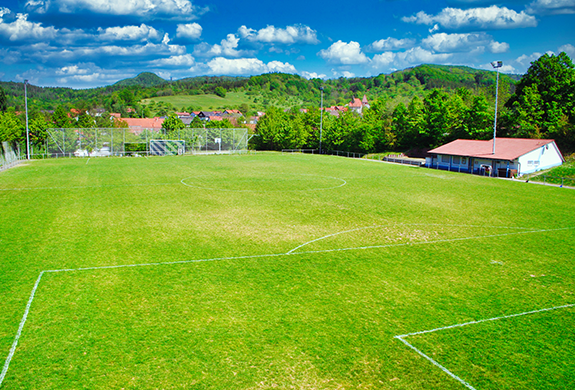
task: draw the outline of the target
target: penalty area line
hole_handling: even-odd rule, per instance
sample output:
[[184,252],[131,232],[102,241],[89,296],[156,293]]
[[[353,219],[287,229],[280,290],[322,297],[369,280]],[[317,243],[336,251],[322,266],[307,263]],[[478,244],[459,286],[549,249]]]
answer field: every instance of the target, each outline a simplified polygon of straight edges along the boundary
[[[342,251],[373,249],[401,246],[431,244],[466,240],[498,237],[521,234],[548,232],[574,229],[574,227],[569,227],[565,228],[536,230],[493,235],[460,238],[412,243],[407,243],[361,247],[329,249],[324,250],[300,252],[294,251],[310,243],[332,236],[343,233],[343,232],[313,240],[297,247],[285,253],[241,256],[203,259],[187,260],[167,262],[132,264],[91,267],[84,267],[73,269],[68,269],[46,270],[41,271],[35,283],[26,306],[24,314],[20,323],[9,353],[5,361],[0,377],[0,387],[1,387],[14,355],[22,332],[28,317],[31,307],[33,301],[41,280],[45,273],[75,272],[80,271],[142,267],[209,262],[230,260],[251,259],[287,256],[291,256]],[[466,383],[443,367],[439,364],[404,340],[403,338],[412,335],[426,333],[449,328],[447,327],[404,335],[394,336],[424,357],[432,362],[450,375],[464,384]],[[510,317],[534,313],[540,311],[553,310],[553,308],[507,316]],[[467,323],[459,326],[470,325],[468,324],[483,322],[496,319],[488,319]],[[158,185],[176,184],[174,183],[165,183]],[[566,307],[575,306],[575,305],[561,306]],[[467,384],[468,388],[475,390]],[[453,325],[450,327],[455,327],[459,325]],[[361,228],[351,230],[361,230]]]
[[472,390],[477,390],[463,379],[456,375],[429,356],[404,339],[411,336],[413,336],[436,332],[444,330],[467,326],[486,322],[518,317],[567,308],[575,307],[575,304],[568,304],[529,311],[508,315],[467,322],[433,329],[393,336],[394,338],[399,340],[410,348],[429,361],[434,365],[453,378],[458,381],[466,387]]

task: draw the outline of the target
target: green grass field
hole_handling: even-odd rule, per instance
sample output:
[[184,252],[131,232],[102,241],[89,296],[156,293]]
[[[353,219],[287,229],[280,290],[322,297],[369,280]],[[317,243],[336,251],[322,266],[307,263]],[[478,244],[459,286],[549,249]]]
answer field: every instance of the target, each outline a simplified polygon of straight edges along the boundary
[[[0,353],[3,369],[2,389],[466,389],[569,389],[575,381],[575,255],[575,190],[565,189],[376,162],[315,155],[264,153],[240,155],[38,160],[0,173]],[[395,336],[400,337],[439,365],[435,365]]]

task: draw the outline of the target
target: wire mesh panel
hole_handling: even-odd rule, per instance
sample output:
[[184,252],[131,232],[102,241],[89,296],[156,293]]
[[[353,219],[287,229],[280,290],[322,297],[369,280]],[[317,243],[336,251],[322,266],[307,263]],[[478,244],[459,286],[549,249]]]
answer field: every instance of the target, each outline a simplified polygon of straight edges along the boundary
[[184,134],[184,138],[187,142],[187,147],[189,152],[195,154],[233,153],[239,153],[246,152],[248,147],[248,130],[244,128],[197,128],[195,129],[187,129],[183,130]]
[[7,142],[0,142],[0,171],[10,168],[18,164],[22,157],[18,149],[14,149],[12,145]]
[[[185,141],[185,153],[193,154],[220,153],[239,153],[246,152],[248,147],[248,130],[244,128],[187,128],[171,131],[154,129],[130,128],[53,128],[48,130],[48,136],[46,140],[45,153],[48,157],[73,157],[116,156],[140,154],[149,154],[151,150],[150,145],[151,140]],[[136,144],[139,144],[137,151],[133,150]],[[146,145],[144,150],[142,144]]]

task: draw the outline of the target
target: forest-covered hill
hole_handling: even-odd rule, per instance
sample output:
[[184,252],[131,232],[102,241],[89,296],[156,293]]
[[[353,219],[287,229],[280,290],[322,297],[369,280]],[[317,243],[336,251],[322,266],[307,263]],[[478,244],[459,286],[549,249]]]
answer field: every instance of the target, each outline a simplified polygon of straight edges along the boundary
[[[78,90],[69,88],[28,86],[29,108],[41,110],[53,110],[61,104],[68,104],[70,108],[87,109],[102,108],[109,111],[121,111],[122,106],[133,106],[148,98],[176,95],[193,95],[214,94],[219,87],[219,92],[244,92],[252,97],[251,110],[264,110],[270,106],[290,106],[296,101],[304,107],[317,106],[320,98],[320,86],[324,87],[324,105],[342,105],[349,102],[352,97],[362,97],[365,93],[370,101],[383,98],[393,106],[398,102],[408,102],[416,95],[423,97],[426,91],[439,88],[455,91],[459,88],[466,88],[476,91],[482,91],[487,95],[494,94],[495,72],[456,66],[422,65],[392,73],[364,78],[343,78],[326,80],[314,79],[308,80],[297,75],[273,73],[249,77],[195,77],[171,81],[165,80],[150,72],[144,72],[134,78],[119,81],[113,85],[98,88]],[[0,86],[6,92],[8,105],[22,111],[24,104],[23,94],[24,90],[23,83],[7,82],[0,82]],[[501,75],[502,89],[512,94],[515,82],[520,76]]]

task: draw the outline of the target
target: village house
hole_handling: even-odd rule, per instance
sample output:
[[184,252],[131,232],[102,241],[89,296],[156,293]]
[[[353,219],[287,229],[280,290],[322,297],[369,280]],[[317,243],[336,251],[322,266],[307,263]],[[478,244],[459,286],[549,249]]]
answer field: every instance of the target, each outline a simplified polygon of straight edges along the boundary
[[145,131],[143,130],[148,130],[156,132],[160,132],[162,128],[163,123],[165,119],[163,118],[156,117],[152,118],[121,118],[120,120],[127,123],[128,127],[133,134],[138,135]]
[[430,157],[426,157],[426,166],[432,168],[501,177],[519,176],[561,165],[564,159],[554,140],[544,139],[495,138],[495,149],[492,140],[471,140],[459,139],[429,151]]

